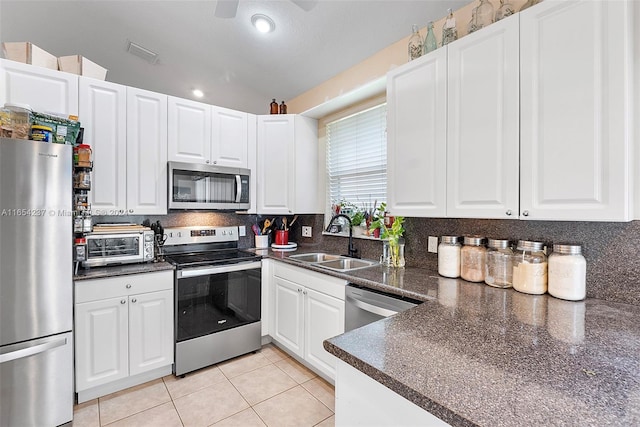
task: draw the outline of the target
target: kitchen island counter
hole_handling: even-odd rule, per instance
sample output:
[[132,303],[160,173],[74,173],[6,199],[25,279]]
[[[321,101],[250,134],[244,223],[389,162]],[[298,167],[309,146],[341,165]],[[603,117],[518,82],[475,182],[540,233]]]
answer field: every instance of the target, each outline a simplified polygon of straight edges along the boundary
[[325,341],[326,350],[408,400],[452,425],[506,426],[541,425],[640,425],[640,307],[591,299],[579,302],[563,301],[547,295],[535,296],[451,279],[437,278],[438,299],[425,302],[415,308]]

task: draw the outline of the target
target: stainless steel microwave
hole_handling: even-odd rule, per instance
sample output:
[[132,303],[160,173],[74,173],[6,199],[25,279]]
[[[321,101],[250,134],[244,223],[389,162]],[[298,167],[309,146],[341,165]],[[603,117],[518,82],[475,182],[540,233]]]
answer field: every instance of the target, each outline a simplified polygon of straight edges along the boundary
[[86,267],[111,265],[116,264],[139,263],[152,261],[154,258],[154,231],[148,228],[139,227],[139,229],[128,231],[106,231],[89,233],[85,235],[87,247],[87,251],[86,260],[81,263]]
[[250,180],[250,170],[246,169],[177,162],[168,162],[169,180],[168,185],[168,209],[237,210],[245,210],[250,208],[249,184]]

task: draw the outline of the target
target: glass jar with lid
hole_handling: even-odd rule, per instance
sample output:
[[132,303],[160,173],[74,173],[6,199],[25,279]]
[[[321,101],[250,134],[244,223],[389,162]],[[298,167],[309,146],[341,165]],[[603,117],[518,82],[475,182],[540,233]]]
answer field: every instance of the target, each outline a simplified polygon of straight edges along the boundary
[[512,287],[513,268],[513,253],[510,241],[505,239],[488,239],[487,246],[485,269],[485,283],[491,286],[502,288],[508,288]]
[[519,240],[513,258],[513,288],[520,292],[531,294],[544,294],[547,290],[547,258],[543,251],[543,242]]
[[461,251],[460,238],[457,236],[442,236],[440,244],[438,246],[438,273],[442,276],[452,278],[456,278],[460,277],[460,265]]
[[548,259],[548,291],[552,296],[563,299],[576,301],[586,298],[586,261],[582,253],[582,249],[580,245],[566,244],[554,244],[552,253]]
[[461,249],[461,264],[460,271],[462,279],[472,282],[480,282],[484,281],[485,275],[485,261],[486,249],[484,246],[485,238],[478,236],[464,236],[464,245]]

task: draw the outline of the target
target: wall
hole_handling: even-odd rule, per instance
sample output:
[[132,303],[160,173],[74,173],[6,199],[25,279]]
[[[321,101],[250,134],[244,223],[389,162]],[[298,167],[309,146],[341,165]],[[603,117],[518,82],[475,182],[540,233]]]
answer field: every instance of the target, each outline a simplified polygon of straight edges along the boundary
[[[410,32],[408,32],[407,36],[352,67],[340,73],[334,77],[287,102],[289,113],[302,113],[312,108],[359,88],[384,76],[392,69],[407,62],[408,57],[407,48]],[[459,39],[467,34],[467,26],[471,18],[471,12],[480,2],[474,1],[454,12]],[[446,17],[432,17],[434,24],[434,30],[439,47],[441,44],[442,28]],[[511,0],[510,2],[514,7],[518,11],[527,0]],[[489,0],[496,10],[500,5],[499,0]],[[419,31],[424,39],[426,33],[426,28],[424,27]]]

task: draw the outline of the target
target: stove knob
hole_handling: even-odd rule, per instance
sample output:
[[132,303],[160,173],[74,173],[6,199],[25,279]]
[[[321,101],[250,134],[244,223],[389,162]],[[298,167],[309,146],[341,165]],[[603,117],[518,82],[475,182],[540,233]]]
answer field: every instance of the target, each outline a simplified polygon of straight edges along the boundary
[[233,230],[230,230],[229,233],[230,236],[233,235]]
[[223,236],[226,235],[226,231],[223,230],[222,233]]
[[178,232],[177,235],[178,238],[182,237],[182,233],[180,232]]

